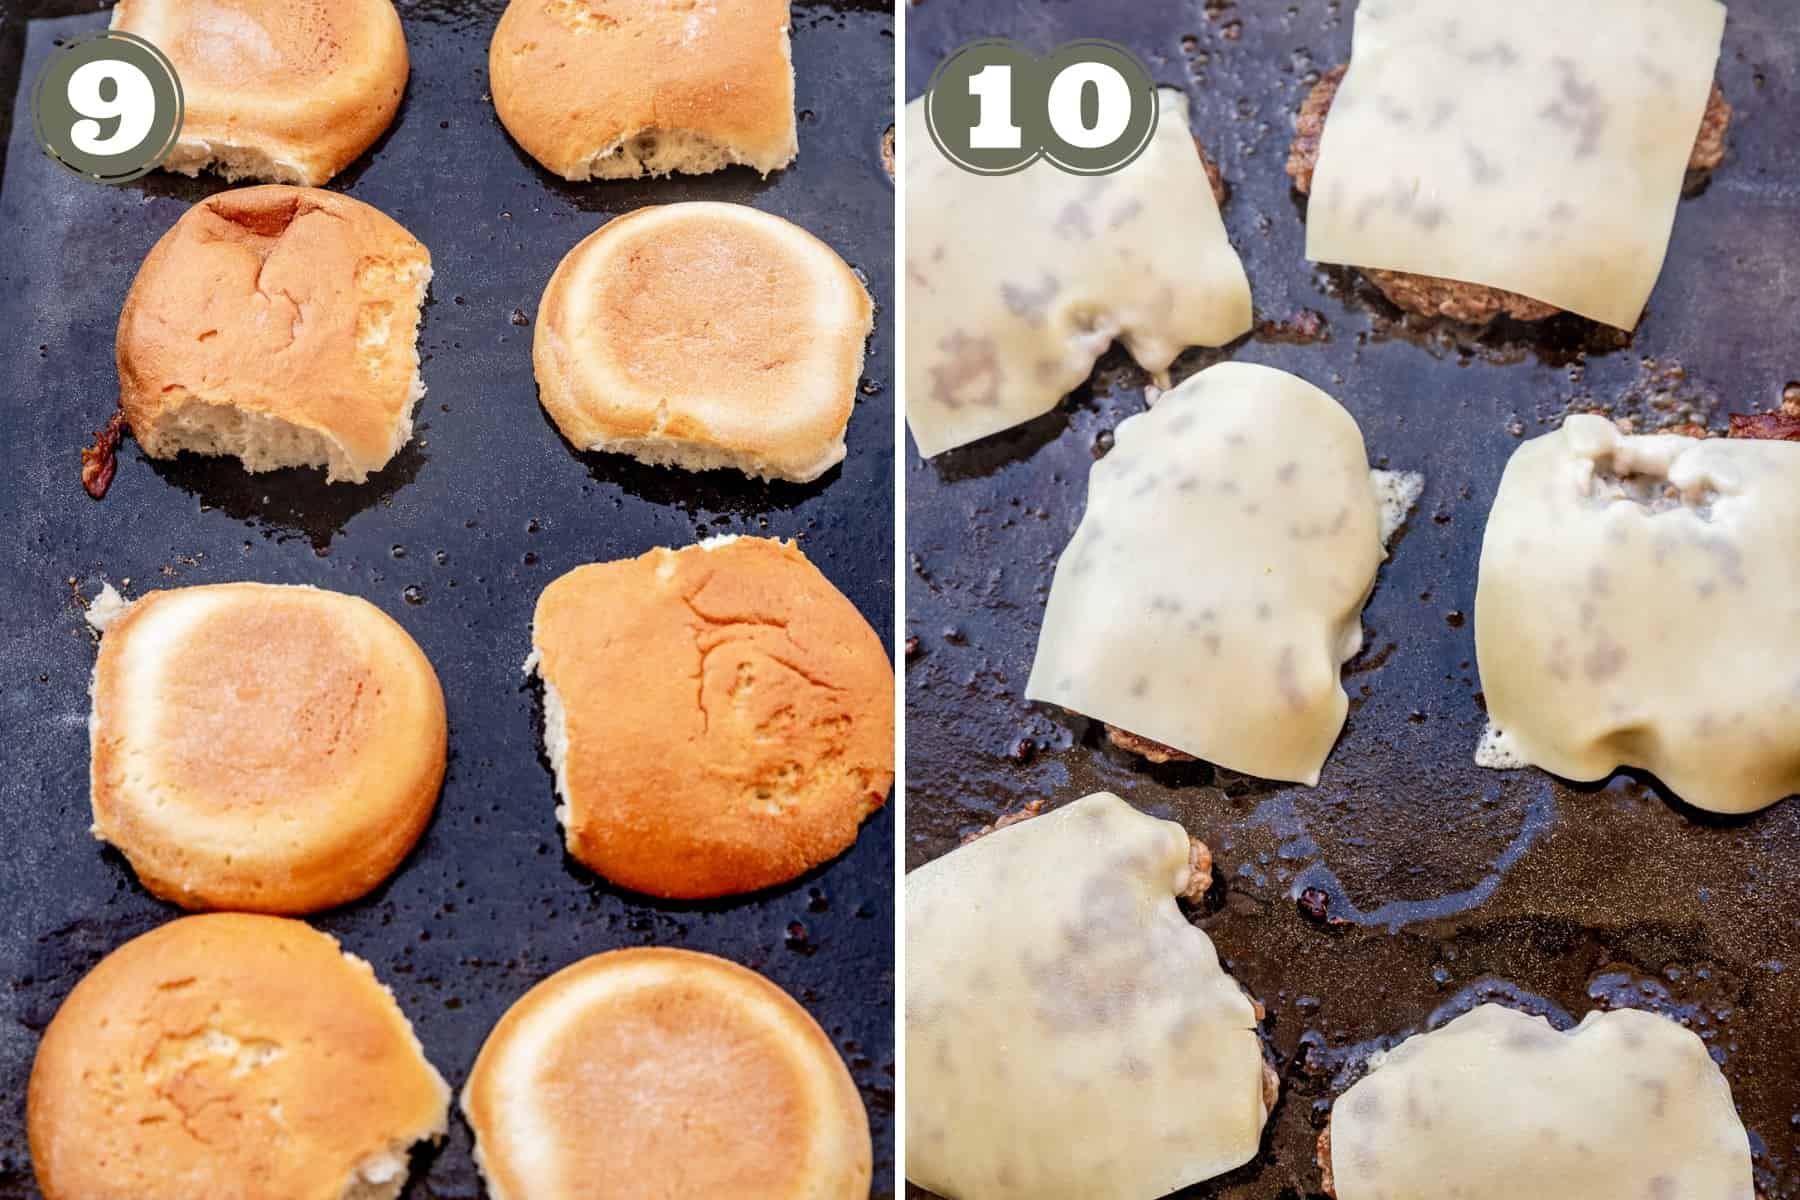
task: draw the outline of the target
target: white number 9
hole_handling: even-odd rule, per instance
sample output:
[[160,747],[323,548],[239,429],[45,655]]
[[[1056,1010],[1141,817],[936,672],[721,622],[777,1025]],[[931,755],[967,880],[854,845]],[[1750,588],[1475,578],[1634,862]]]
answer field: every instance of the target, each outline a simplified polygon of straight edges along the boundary
[[[155,89],[149,77],[134,64],[114,58],[83,64],[70,75],[67,92],[70,106],[85,118],[74,123],[70,135],[71,144],[84,153],[100,156],[113,156],[130,152],[144,141],[154,124],[156,111]],[[103,121],[116,119],[118,123],[110,135],[102,136]],[[110,100],[103,95],[109,80],[112,85]]]

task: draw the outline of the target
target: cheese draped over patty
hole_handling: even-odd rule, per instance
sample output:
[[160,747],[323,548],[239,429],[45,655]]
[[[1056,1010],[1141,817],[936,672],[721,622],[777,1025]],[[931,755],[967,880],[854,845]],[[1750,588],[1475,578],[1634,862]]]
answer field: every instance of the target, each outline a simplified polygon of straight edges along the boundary
[[1360,614],[1384,558],[1381,510],[1357,422],[1334,398],[1296,376],[1266,367],[1229,363],[1205,370],[1162,397],[1155,408],[1121,423],[1113,450],[1091,470],[1087,511],[1056,569],[1026,696],[1077,711],[1235,771],[1313,785],[1348,712],[1339,668],[1362,647]]
[[1190,881],[1189,839],[1180,825],[1141,814],[1114,795],[1099,792],[1056,811],[998,830],[909,874],[906,884],[907,1176],[949,1200],[1150,1200],[1237,1167],[1255,1156],[1264,1122],[1263,1065],[1253,1005],[1222,968],[1210,939],[1186,921],[1174,900]]
[[1694,139],[1705,111],[1722,41],[1727,10],[1714,0],[1528,0],[1475,4],[1462,0],[1364,0],[1357,12],[1350,65],[1325,126],[1307,214],[1307,256],[1313,260],[1435,276],[1513,291],[1623,329],[1635,327],[1661,270]]
[[1116,337],[1148,372],[1160,374],[1190,345],[1223,346],[1251,329],[1251,295],[1245,271],[1228,239],[1206,171],[1187,124],[1188,102],[1182,92],[1160,89],[1159,123],[1148,148],[1128,166],[1104,176],[1074,176],[1042,160],[1007,176],[979,176],[955,166],[938,150],[927,133],[922,99],[907,106],[907,419],[922,455],[932,456],[1041,416],[1084,380]]
[[1754,1200],[1749,1140],[1733,1106],[1728,1084],[1699,1036],[1666,1018],[1634,1009],[1592,1014],[1565,1035],[1542,1019],[1488,1003],[1377,1058],[1367,1075],[1336,1101],[1330,1124],[1330,1164],[1338,1200],[1668,1200]]
[[1800,443],[1627,434],[1602,417],[1571,415],[1559,431],[1527,442],[1515,452],[1503,476],[1484,538],[1475,611],[1478,666],[1490,716],[1519,759],[1573,780],[1600,780],[1622,765],[1651,771],[1689,804],[1720,813],[1753,812],[1800,790]]

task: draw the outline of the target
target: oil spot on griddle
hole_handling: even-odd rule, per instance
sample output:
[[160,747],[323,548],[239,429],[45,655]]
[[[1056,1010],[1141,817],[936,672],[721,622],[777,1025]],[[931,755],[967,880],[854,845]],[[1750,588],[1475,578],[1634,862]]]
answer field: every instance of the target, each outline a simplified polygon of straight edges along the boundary
[[745,524],[772,513],[794,510],[823,491],[842,475],[841,463],[809,483],[753,479],[731,468],[694,472],[679,468],[648,465],[623,454],[576,450],[565,441],[564,447],[587,468],[593,480],[607,492],[616,492],[684,512],[703,525]]
[[1637,360],[1635,373],[1620,386],[1583,376],[1570,380],[1575,385],[1557,400],[1549,398],[1536,414],[1539,426],[1556,428],[1572,413],[1597,413],[1618,422],[1627,432],[1650,433],[1681,426],[1721,429],[1727,408],[1733,407],[1675,358],[1643,356]]
[[784,940],[787,949],[802,956],[809,957],[817,952],[818,946],[811,940],[806,925],[798,920],[788,923]]
[[309,542],[318,554],[326,553],[334,540],[357,515],[379,505],[390,505],[429,460],[418,439],[405,445],[388,465],[362,483],[327,483],[322,468],[287,468],[261,473],[248,473],[235,458],[182,453],[172,459],[139,459],[163,480],[196,497],[203,511],[215,510],[264,530],[266,535],[282,542],[296,536]]
[[1554,801],[1547,786],[1534,791],[1521,817],[1517,833],[1492,861],[1490,870],[1474,884],[1436,896],[1420,898],[1389,898],[1367,911],[1358,907],[1326,860],[1318,859],[1296,874],[1291,890],[1297,896],[1310,891],[1323,895],[1336,919],[1360,925],[1380,926],[1394,932],[1414,923],[1434,922],[1475,909],[1495,893],[1507,872],[1520,862],[1540,836],[1550,828],[1555,818]]

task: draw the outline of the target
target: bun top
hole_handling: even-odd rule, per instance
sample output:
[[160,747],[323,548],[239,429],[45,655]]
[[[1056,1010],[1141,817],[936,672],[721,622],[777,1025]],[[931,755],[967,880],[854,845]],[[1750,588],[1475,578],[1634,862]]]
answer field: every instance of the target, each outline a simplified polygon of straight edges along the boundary
[[322,435],[338,448],[350,477],[381,468],[409,437],[417,371],[415,339],[418,303],[430,274],[430,255],[401,225],[371,206],[336,193],[282,184],[220,192],[189,209],[151,250],[132,284],[121,315],[117,343],[122,408],[139,437],[165,413],[191,403],[226,406],[277,419]]
[[353,1176],[405,1170],[404,1147],[444,1130],[449,1089],[424,1057],[405,1017],[365,962],[342,953],[334,939],[298,921],[240,914],[215,914],[174,920],[115,949],[76,986],[46,1031],[32,1072],[28,1100],[29,1143],[39,1183],[48,1200],[125,1196],[138,1200],[194,1200],[202,1196],[238,1200],[340,1200]]
[[496,109],[505,128],[534,159],[566,179],[590,179],[597,158],[642,133],[683,131],[701,136],[729,162],[744,162],[765,174],[793,159],[796,149],[793,77],[788,38],[789,0],[749,0],[704,4],[649,0],[621,3],[598,0],[512,0],[499,21],[490,46],[490,83]]
[[608,1195],[635,1200],[679,1194],[692,1200],[864,1200],[872,1174],[867,1114],[836,1049],[808,1013],[778,987],[751,971],[713,956],[686,951],[650,948],[615,951],[579,961],[531,989],[500,1021],[481,1051],[462,1100],[478,1136],[481,1161],[495,1200],[567,1200],[592,1195],[593,1179],[605,1178]]
[[860,822],[884,803],[893,778],[893,673],[879,638],[848,600],[792,545],[760,538],[737,538],[576,569],[552,583],[538,600],[533,637],[538,669],[560,706],[567,743],[558,766],[570,851],[576,858],[625,887],[661,896],[695,898],[747,892],[786,881],[840,853],[854,841]]
[[181,78],[185,105],[182,140],[256,147],[292,168],[294,180],[320,185],[361,154],[389,124],[398,107],[410,69],[401,22],[390,0],[118,0],[111,26],[147,38],[167,54]]

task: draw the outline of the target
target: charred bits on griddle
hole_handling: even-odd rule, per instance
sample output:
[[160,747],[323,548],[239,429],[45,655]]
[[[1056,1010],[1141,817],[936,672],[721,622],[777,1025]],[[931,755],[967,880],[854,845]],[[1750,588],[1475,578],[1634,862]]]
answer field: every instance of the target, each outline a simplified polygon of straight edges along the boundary
[[1348,919],[1330,914],[1329,910],[1331,898],[1328,892],[1316,887],[1308,887],[1299,893],[1296,899],[1297,905],[1302,914],[1312,920],[1330,927],[1339,927],[1351,924]]
[[115,475],[117,450],[126,427],[124,411],[115,411],[105,428],[94,432],[94,444],[81,450],[82,467],[81,472],[82,484],[90,496],[97,500],[104,498]]

